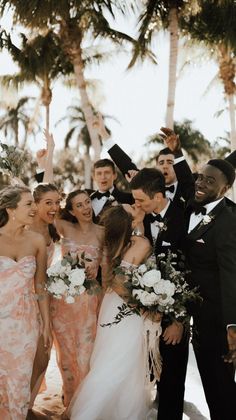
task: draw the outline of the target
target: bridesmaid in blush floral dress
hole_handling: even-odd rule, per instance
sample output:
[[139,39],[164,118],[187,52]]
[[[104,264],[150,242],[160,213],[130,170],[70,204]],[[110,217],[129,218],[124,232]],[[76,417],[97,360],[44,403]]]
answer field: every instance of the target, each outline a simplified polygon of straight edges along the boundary
[[[69,304],[63,300],[51,299],[51,313],[53,329],[56,345],[58,363],[63,381],[63,394],[65,406],[68,406],[76,388],[87,374],[89,369],[90,356],[92,351],[96,333],[98,310],[102,294],[89,294],[86,292],[77,297],[75,303]],[[92,222],[92,208],[90,199],[86,191],[76,190],[68,195],[65,208],[62,213],[62,219],[57,220],[57,228],[63,238],[62,241],[62,253],[63,255],[69,252],[80,254],[84,253],[86,258],[91,260],[87,265],[86,269],[88,278],[96,279],[99,266],[102,258],[103,236],[103,228],[97,225]]]
[[49,318],[49,303],[48,296],[44,289],[46,277],[46,248],[43,236],[25,229],[25,226],[32,223],[36,210],[33,198],[28,187],[6,187],[0,193],[0,286],[1,290],[0,303],[0,418],[6,420],[25,420],[30,400],[30,383],[33,365],[39,335],[38,306],[43,322],[42,331],[45,349],[50,349],[52,341]]
[[[33,195],[36,206],[36,214],[33,222],[30,228],[32,231],[40,233],[44,237],[47,251],[47,268],[51,265],[55,248],[55,242],[59,241],[60,237],[54,224],[55,218],[58,212],[60,204],[60,195],[56,186],[49,183],[45,183],[43,184],[39,184],[34,190]],[[31,410],[38,392],[46,389],[45,382],[43,379],[49,362],[50,354],[49,352],[45,352],[42,334],[40,335],[32,373],[31,384],[31,390],[32,392],[30,406],[30,410],[26,419],[34,419],[34,414]]]

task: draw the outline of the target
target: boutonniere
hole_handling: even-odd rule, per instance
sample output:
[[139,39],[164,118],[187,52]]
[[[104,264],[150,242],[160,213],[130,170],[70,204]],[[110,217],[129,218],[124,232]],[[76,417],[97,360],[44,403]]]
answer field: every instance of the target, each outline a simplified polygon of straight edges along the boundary
[[167,229],[166,220],[164,220],[160,222],[156,221],[158,222],[156,222],[158,227],[159,227],[160,232],[168,230]]
[[200,223],[199,227],[201,227],[201,226],[209,224],[214,218],[215,216],[204,215]]
[[112,202],[116,200],[114,196],[112,195],[110,195],[107,200],[110,202]]

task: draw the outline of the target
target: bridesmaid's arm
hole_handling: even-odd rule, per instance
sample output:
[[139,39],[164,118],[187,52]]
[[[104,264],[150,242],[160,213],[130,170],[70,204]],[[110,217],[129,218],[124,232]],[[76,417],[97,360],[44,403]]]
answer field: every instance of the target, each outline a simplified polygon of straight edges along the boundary
[[49,296],[45,289],[46,280],[47,258],[46,247],[44,239],[41,235],[37,235],[36,241],[37,249],[36,260],[35,285],[35,291],[38,297],[38,303],[41,315],[43,322],[43,332],[44,344],[45,348],[49,351],[51,347],[52,343],[52,337],[50,324],[49,301]]

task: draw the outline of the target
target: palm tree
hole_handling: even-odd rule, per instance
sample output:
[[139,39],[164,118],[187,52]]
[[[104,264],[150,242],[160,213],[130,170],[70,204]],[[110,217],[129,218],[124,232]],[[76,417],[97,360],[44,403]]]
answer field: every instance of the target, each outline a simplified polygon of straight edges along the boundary
[[210,55],[215,57],[218,63],[219,69],[219,77],[223,84],[225,96],[227,100],[229,108],[230,124],[230,129],[231,147],[233,151],[236,147],[236,134],[235,111],[234,99],[236,91],[235,77],[236,75],[236,39],[235,35],[236,19],[236,2],[220,1],[216,2],[212,0],[208,0],[207,2],[202,1],[201,8],[194,18],[195,19],[190,18],[188,22],[184,22],[183,26],[191,33],[191,37],[198,42],[207,46]]
[[95,159],[99,158],[101,146],[98,135],[93,125],[93,111],[87,93],[84,73],[83,46],[86,36],[95,40],[100,37],[109,39],[116,43],[120,44],[123,40],[133,42],[132,38],[125,34],[111,28],[103,13],[104,9],[114,16],[113,8],[115,7],[123,12],[122,1],[116,0],[98,0],[94,1],[86,0],[50,0],[46,2],[25,2],[25,0],[0,0],[0,13],[3,13],[8,7],[12,8],[14,12],[15,20],[20,22],[29,27],[34,28],[53,28],[60,40],[60,45],[73,66],[79,89],[81,98],[81,106],[85,116],[86,122],[95,154]]
[[[199,162],[199,158],[201,155],[208,158],[211,156],[211,147],[210,143],[203,135],[200,131],[192,127],[192,121],[186,119],[181,123],[175,122],[174,127],[174,132],[180,136],[181,144],[182,148],[185,150],[192,160],[194,165],[195,165]],[[158,134],[154,134],[154,135],[150,137],[148,143],[153,143],[160,144],[163,148],[163,142],[161,138]]]
[[84,172],[85,188],[91,188],[91,172],[92,164],[90,154],[91,141],[87,127],[83,110],[79,105],[68,106],[67,109],[68,115],[67,115],[59,120],[56,125],[63,121],[68,120],[69,122],[70,128],[64,140],[64,148],[68,149],[70,141],[75,136],[77,140],[77,149],[79,152],[79,144],[85,149],[83,158],[84,164]]
[[28,37],[24,34],[20,34],[21,38],[21,46],[19,47],[12,43],[11,37],[8,34],[5,44],[5,46],[11,55],[12,59],[18,64],[20,71],[13,75],[6,75],[1,78],[2,83],[8,86],[12,85],[18,89],[18,88],[26,83],[35,83],[41,88],[41,101],[46,111],[46,128],[49,132],[50,118],[50,105],[52,98],[52,88],[51,90],[52,81],[55,81],[59,76],[73,71],[73,69],[60,47],[60,39],[51,31],[47,31],[46,35],[37,35],[34,37]]
[[[2,101],[0,104],[0,108],[4,111],[0,117],[0,130],[4,132],[5,137],[10,139],[14,139],[14,143],[16,146],[20,146],[19,135],[20,129],[23,128],[24,132],[24,137],[23,142],[21,146],[25,147],[26,142],[28,133],[28,129],[31,119],[31,115],[29,114],[29,110],[26,105],[35,98],[27,97],[21,97],[14,106],[12,103],[11,105]],[[31,134],[35,134],[35,130],[32,130]]]
[[138,56],[145,57],[145,50],[147,50],[147,46],[150,45],[154,35],[161,29],[167,29],[170,38],[169,61],[169,73],[167,101],[166,116],[166,127],[173,128],[174,124],[174,111],[175,101],[176,81],[179,37],[181,29],[179,23],[180,17],[187,19],[196,13],[198,1],[196,0],[192,0],[187,2],[183,0],[148,0],[142,3],[144,3],[143,9],[139,18],[139,24],[140,24],[138,40],[133,57],[129,66],[132,67],[137,60]]
[[[92,163],[90,155],[91,141],[84,114],[83,110],[80,105],[75,104],[67,107],[67,115],[59,120],[56,125],[59,124],[63,121],[68,120],[69,122],[70,128],[64,139],[64,149],[69,149],[69,144],[73,137],[76,137],[77,141],[77,147],[79,150],[79,146],[82,145],[82,149],[84,149],[83,159],[84,165],[84,170],[85,188],[91,188],[91,175]],[[105,128],[109,131],[107,127]]]

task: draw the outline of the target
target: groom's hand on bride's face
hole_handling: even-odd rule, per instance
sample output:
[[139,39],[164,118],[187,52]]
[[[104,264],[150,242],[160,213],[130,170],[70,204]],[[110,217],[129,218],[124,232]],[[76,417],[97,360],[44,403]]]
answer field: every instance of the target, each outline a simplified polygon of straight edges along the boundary
[[182,338],[184,329],[183,324],[179,322],[175,321],[172,324],[167,327],[166,328],[163,334],[163,338],[165,342],[165,344],[170,344],[174,345],[179,344]]

